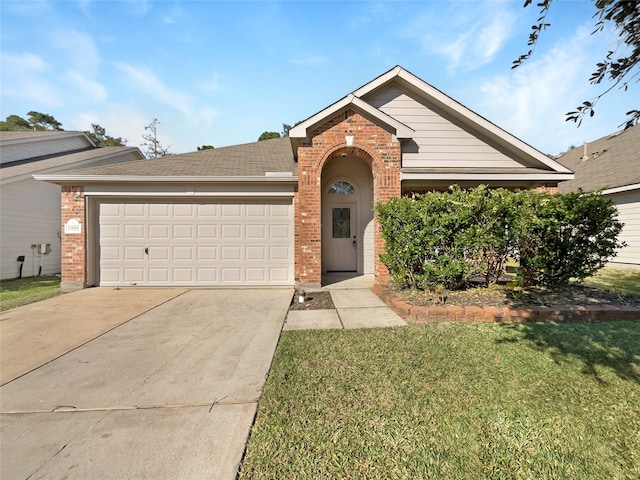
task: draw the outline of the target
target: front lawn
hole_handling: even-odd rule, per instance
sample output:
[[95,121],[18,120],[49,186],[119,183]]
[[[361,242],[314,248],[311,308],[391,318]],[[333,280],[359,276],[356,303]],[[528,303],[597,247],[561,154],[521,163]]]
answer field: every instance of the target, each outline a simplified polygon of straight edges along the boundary
[[640,479],[640,322],[613,322],[586,324],[426,324],[394,329],[312,331],[283,332],[243,461],[240,478],[294,478],[299,479],[340,478],[563,479]]
[[20,279],[2,280],[0,283],[0,311],[2,311],[31,303],[55,296],[61,293],[60,288],[60,278],[56,277],[40,276],[33,276]]
[[592,276],[585,279],[582,283],[587,286],[601,289],[605,289],[612,292],[625,294],[640,295],[640,270],[626,270],[607,267],[601,269]]

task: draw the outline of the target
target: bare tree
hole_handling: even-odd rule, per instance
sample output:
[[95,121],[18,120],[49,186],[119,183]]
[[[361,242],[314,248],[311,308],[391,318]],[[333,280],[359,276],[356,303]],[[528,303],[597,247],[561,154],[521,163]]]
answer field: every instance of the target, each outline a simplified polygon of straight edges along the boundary
[[171,146],[164,147],[158,139],[157,134],[158,126],[160,123],[158,119],[154,118],[150,124],[145,126],[145,130],[149,132],[141,136],[146,142],[140,145],[146,149],[146,156],[149,158],[156,158],[168,155],[171,155],[170,148]]

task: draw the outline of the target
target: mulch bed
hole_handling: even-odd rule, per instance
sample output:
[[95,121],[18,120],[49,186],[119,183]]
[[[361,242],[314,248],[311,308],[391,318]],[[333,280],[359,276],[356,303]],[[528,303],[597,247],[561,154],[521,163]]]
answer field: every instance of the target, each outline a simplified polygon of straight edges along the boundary
[[302,292],[300,290],[296,290],[289,308],[289,310],[316,310],[333,309],[335,308],[329,291],[315,292],[304,292],[305,301],[303,303],[299,303],[299,297]]
[[439,294],[417,290],[406,290],[390,287],[388,291],[411,305],[422,306],[445,306],[449,305],[462,306],[485,306],[498,307],[511,306],[516,307],[561,305],[574,306],[629,306],[640,307],[640,295],[628,295],[577,285],[573,285],[566,288],[551,290],[539,288],[520,289],[501,285],[494,285],[488,288],[478,287],[460,291],[443,292]]

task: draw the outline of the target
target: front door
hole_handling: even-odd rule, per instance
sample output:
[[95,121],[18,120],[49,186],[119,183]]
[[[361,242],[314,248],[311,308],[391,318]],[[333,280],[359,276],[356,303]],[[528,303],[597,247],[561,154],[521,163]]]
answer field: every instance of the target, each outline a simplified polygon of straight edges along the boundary
[[357,252],[359,247],[356,236],[357,234],[357,204],[353,203],[342,203],[326,205],[324,210],[323,227],[323,253],[324,257],[323,261],[326,272],[357,272]]

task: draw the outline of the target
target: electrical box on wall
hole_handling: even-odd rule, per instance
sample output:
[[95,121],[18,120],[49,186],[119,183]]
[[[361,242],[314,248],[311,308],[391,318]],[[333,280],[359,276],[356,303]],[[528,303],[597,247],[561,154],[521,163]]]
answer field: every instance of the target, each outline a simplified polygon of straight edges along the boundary
[[42,244],[38,244],[38,253],[42,255],[46,255],[50,253],[51,251],[51,244],[49,243],[40,243]]

